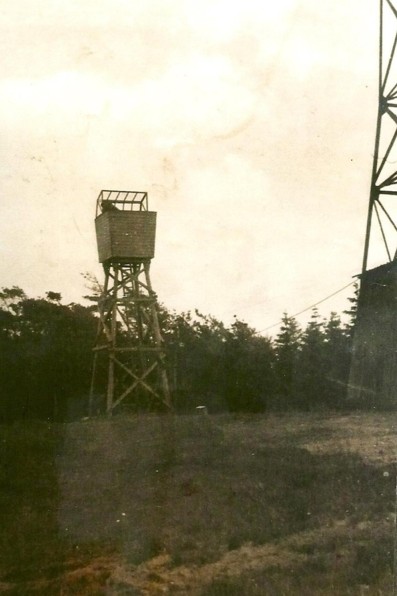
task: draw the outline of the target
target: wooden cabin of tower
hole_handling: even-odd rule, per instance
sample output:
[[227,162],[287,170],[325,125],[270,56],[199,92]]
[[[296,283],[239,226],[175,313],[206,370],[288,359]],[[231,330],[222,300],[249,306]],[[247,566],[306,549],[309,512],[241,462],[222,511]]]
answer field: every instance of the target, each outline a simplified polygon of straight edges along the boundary
[[155,252],[156,212],[148,211],[148,196],[146,192],[117,191],[103,190],[98,197],[95,222],[99,261],[103,263],[109,262],[134,263],[143,259],[153,259]]

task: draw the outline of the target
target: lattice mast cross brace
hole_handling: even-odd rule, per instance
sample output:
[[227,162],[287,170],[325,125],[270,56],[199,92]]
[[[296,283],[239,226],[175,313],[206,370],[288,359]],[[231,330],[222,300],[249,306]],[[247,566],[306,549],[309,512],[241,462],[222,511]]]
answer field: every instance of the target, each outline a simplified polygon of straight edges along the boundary
[[150,263],[154,255],[156,220],[156,213],[148,210],[148,198],[146,192],[102,190],[97,200],[95,220],[99,260],[103,264],[105,280],[102,293],[98,301],[99,322],[97,336],[94,348],[94,358],[90,397],[90,410],[92,414],[99,384],[106,387],[106,410],[109,415],[123,403],[127,402],[137,409],[170,409],[171,401],[166,366],[166,355],[160,328],[157,298],[151,284],[150,273]]

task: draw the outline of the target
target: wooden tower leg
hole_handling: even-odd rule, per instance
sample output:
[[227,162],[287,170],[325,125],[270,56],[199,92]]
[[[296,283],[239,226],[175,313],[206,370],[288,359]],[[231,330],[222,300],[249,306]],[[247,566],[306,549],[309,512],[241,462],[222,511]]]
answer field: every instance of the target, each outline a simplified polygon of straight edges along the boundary
[[110,312],[111,319],[110,328],[111,333],[110,336],[110,341],[108,351],[108,357],[109,359],[108,366],[107,407],[106,405],[107,414],[111,416],[113,407],[115,388],[115,352],[117,341],[117,302],[119,286],[119,271],[118,267],[114,267],[113,272],[113,279],[112,302]]

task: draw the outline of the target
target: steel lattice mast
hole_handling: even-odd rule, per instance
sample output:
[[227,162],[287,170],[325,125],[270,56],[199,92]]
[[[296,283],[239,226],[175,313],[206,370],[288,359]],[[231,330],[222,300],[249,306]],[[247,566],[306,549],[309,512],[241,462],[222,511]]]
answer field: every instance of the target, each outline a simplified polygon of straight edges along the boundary
[[397,218],[397,8],[391,0],[380,0],[379,67],[378,110],[366,232],[358,301],[348,388],[348,401],[373,408],[395,406],[397,381],[397,261],[396,244]]
[[397,147],[397,58],[396,54],[397,42],[397,9],[391,0],[380,0],[379,60],[378,110],[368,212],[364,250],[362,269],[362,274],[367,271],[369,262],[370,250],[375,242],[373,237],[374,215],[379,232],[379,236],[389,263],[396,258],[396,251],[397,245],[395,235],[397,231],[396,219],[397,209],[397,171],[396,167]]

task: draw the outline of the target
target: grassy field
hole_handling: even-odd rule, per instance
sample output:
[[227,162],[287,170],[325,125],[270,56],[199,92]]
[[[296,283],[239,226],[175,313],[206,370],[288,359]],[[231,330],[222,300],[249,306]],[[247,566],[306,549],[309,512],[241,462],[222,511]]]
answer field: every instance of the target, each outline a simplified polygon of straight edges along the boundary
[[284,415],[150,416],[90,420],[63,425],[36,423],[18,424],[0,429],[1,470],[0,475],[0,592],[5,594],[68,595],[133,595],[190,594],[199,596],[234,595],[392,595],[395,512],[395,413],[347,415],[293,414]]

